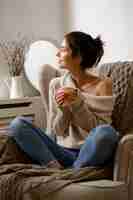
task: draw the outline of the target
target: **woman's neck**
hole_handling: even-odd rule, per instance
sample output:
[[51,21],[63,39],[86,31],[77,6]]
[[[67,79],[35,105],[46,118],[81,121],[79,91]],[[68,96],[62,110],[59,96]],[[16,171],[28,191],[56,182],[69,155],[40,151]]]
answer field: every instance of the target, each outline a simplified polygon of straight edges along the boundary
[[78,87],[80,88],[84,85],[88,83],[90,83],[90,84],[97,80],[99,78],[91,73],[81,70],[76,70],[78,71],[71,72],[72,76],[72,78],[77,86]]

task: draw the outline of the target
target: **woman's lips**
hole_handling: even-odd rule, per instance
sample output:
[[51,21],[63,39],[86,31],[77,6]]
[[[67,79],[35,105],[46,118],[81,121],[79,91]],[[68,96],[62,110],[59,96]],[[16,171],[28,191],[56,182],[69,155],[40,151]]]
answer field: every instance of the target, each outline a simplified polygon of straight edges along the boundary
[[58,60],[58,62],[60,65],[63,61],[64,60]]

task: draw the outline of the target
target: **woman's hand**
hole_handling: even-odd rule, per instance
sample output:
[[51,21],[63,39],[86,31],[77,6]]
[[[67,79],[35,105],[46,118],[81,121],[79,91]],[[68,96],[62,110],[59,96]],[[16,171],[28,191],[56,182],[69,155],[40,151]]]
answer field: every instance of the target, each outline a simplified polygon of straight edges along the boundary
[[73,102],[77,100],[77,89],[76,89],[69,87],[65,87],[58,89],[55,95],[55,98],[58,105],[63,107],[71,105]]

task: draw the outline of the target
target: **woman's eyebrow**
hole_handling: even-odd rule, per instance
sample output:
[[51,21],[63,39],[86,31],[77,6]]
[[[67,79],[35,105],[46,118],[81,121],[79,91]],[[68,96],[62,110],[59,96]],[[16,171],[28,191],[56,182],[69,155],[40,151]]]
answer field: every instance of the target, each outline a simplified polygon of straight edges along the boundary
[[61,45],[60,48],[67,48],[65,46]]

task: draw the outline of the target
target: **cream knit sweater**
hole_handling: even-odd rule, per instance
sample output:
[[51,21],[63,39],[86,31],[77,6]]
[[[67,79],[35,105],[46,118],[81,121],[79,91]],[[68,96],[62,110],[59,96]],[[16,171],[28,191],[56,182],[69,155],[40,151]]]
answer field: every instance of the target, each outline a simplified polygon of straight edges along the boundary
[[76,87],[73,81],[72,80],[70,73],[66,73],[62,76],[54,79],[50,82],[49,95],[49,115],[47,130],[48,128],[48,133],[53,134],[55,134],[57,139],[57,143],[66,147],[73,148],[79,148],[81,144],[82,144],[89,133],[90,130],[100,124],[106,123],[110,123],[111,121],[111,116],[113,108],[114,101],[114,97],[110,96],[100,96],[90,95],[86,92],[81,92],[83,91],[78,90],[79,99],[78,102],[73,103],[70,107],[60,109],[57,104],[55,100],[55,92],[61,87],[71,87],[75,88]]

